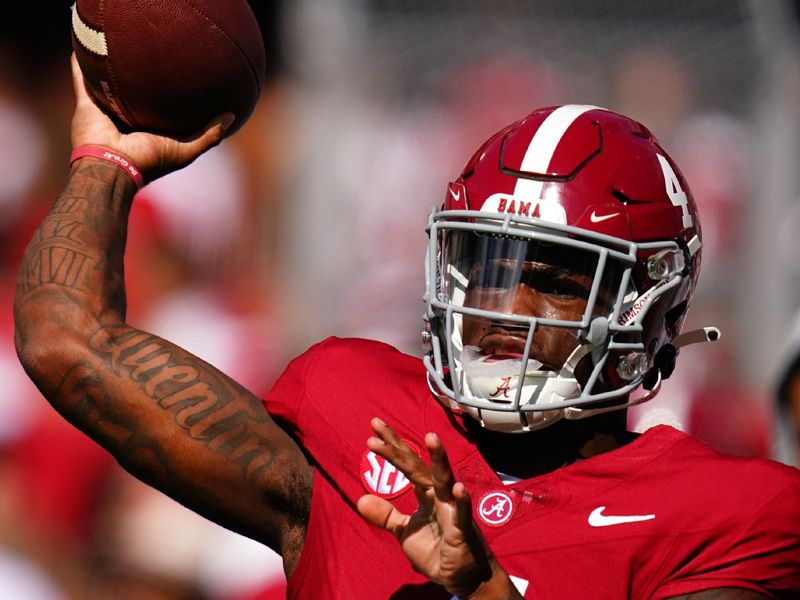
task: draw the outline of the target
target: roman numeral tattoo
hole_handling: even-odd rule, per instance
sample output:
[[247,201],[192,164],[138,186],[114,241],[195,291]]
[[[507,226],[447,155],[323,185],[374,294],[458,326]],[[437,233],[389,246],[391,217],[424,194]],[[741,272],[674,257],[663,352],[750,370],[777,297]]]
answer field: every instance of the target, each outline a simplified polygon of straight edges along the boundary
[[73,289],[85,289],[83,283],[87,270],[94,267],[95,262],[90,255],[66,247],[54,245],[48,245],[37,249],[33,252],[20,274],[18,291],[24,295],[36,287],[46,284],[54,284]]
[[53,284],[76,290],[86,290],[85,278],[87,274],[98,262],[84,250],[81,235],[85,227],[81,222],[74,219],[57,217],[58,215],[76,211],[86,202],[79,198],[67,198],[59,201],[54,209],[38,230],[31,241],[28,253],[21,267],[18,283],[18,293],[25,294],[33,289],[46,284]]

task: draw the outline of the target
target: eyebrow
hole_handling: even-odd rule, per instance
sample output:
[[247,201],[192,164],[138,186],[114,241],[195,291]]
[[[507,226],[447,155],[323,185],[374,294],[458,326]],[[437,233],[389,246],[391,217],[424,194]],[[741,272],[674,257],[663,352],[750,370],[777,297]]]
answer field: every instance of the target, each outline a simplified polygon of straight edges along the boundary
[[[581,272],[564,267],[533,261],[523,260],[524,269],[535,271],[537,275],[544,275],[556,277],[576,275],[577,276],[590,276],[594,273]],[[519,261],[515,259],[491,259],[490,262],[512,265],[516,265]]]

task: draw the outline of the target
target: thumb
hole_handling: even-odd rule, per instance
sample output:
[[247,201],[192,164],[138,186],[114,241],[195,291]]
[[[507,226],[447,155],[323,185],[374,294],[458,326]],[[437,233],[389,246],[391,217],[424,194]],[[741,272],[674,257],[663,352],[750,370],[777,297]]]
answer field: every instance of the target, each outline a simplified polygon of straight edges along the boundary
[[402,535],[409,520],[409,516],[402,513],[386,500],[372,495],[365,495],[360,497],[357,503],[357,509],[359,513],[366,521],[375,526],[387,530],[399,539]]
[[225,132],[235,120],[235,114],[228,112],[214,119],[198,137],[186,142],[181,142],[177,151],[179,155],[179,162],[190,162],[211,148],[217,145],[222,141]]

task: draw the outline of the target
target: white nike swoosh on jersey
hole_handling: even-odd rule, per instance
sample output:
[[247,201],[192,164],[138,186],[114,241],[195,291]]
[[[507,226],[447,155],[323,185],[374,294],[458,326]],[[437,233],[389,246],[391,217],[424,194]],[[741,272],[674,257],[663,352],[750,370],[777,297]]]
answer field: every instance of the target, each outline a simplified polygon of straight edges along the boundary
[[655,518],[655,514],[643,515],[606,515],[602,514],[606,507],[600,506],[591,512],[588,518],[588,523],[593,527],[601,527],[651,520]]
[[452,188],[449,191],[455,202],[459,202],[460,200],[460,188],[457,194],[454,192]]
[[609,219],[619,215],[620,213],[617,212],[606,215],[598,216],[594,210],[590,216],[591,223],[598,223]]

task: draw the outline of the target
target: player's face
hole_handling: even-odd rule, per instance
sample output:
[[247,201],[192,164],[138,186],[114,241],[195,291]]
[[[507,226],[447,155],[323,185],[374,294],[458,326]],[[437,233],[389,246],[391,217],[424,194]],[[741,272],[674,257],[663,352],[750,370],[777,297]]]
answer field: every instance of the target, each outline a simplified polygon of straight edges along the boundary
[[[557,264],[542,261],[500,258],[476,263],[471,268],[464,306],[520,316],[567,321],[580,321],[586,309],[595,273],[596,261],[588,260]],[[465,345],[478,347],[483,354],[503,358],[520,357],[524,352],[529,326],[506,321],[463,315],[463,340]],[[538,326],[533,338],[530,356],[543,363],[545,370],[559,370],[576,346],[575,330],[548,326]],[[594,315],[609,314],[614,301],[614,296],[601,286],[593,311]]]

